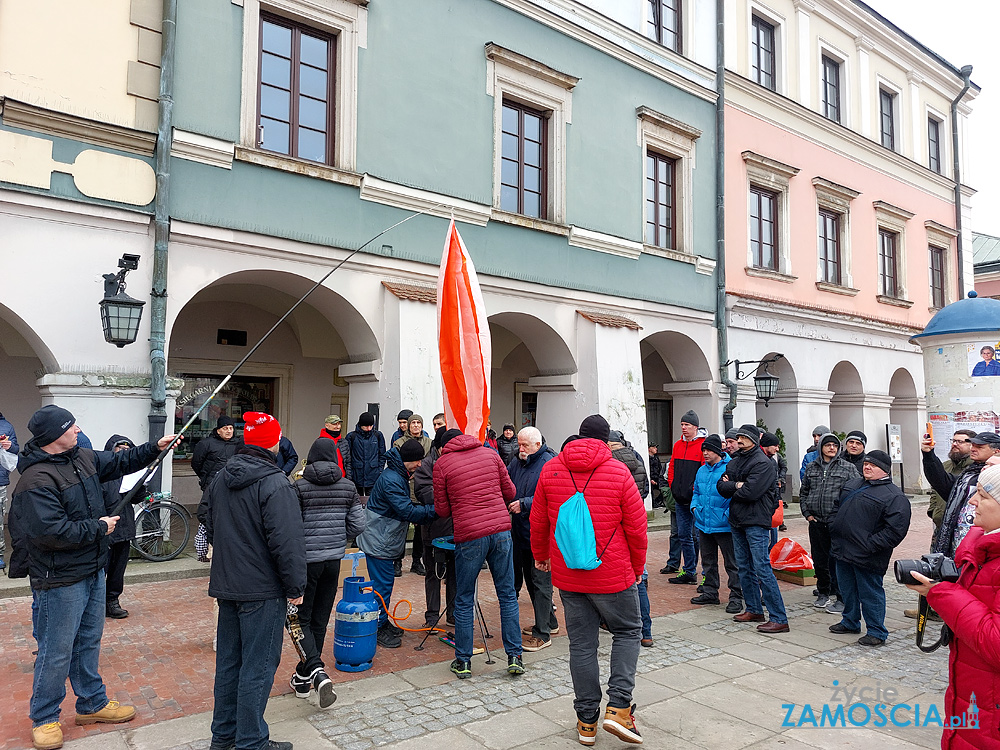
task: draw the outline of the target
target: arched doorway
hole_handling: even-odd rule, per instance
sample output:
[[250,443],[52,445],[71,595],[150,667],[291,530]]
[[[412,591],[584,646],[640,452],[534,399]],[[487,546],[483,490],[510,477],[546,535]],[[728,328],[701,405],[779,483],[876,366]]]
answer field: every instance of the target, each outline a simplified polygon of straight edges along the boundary
[[899,425],[901,430],[903,462],[902,469],[903,474],[902,479],[904,488],[917,488],[920,483],[921,460],[919,444],[922,433],[923,400],[918,397],[913,377],[906,368],[899,368],[893,374],[889,384],[889,394],[892,398],[889,415],[889,423]]
[[2,394],[0,398],[0,412],[14,427],[21,446],[31,437],[26,426],[32,414],[42,406],[42,398],[36,383],[42,372],[57,372],[59,368],[57,361],[50,350],[24,321],[10,309],[0,305],[0,370],[3,380]]
[[646,400],[648,440],[659,444],[661,454],[668,454],[679,435],[679,418],[690,409],[699,415],[700,425],[710,432],[718,432],[711,368],[705,355],[694,339],[675,331],[660,331],[645,337],[639,345],[642,362],[642,374]]
[[864,413],[865,396],[861,378],[857,369],[851,362],[841,361],[834,367],[829,379],[828,390],[833,393],[830,404],[830,426],[833,431],[846,433],[852,430],[863,429],[865,424]]

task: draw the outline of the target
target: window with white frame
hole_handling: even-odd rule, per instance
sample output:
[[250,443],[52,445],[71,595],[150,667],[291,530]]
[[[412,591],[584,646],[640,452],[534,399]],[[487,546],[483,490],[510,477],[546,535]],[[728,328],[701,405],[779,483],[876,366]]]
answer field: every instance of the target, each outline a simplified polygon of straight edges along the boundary
[[579,79],[558,71],[530,58],[490,42],[485,48],[487,63],[487,89],[494,98],[494,209],[563,224],[566,216],[566,125],[572,121],[572,91]]
[[838,123],[842,122],[842,112],[841,63],[830,55],[824,53],[821,57],[821,111],[824,117]]
[[683,50],[682,37],[682,0],[647,0],[647,36],[664,46],[680,54]]
[[881,145],[893,151],[900,151],[898,120],[898,102],[899,96],[897,92],[881,84],[879,90],[879,131]]
[[790,180],[800,172],[798,168],[750,151],[744,151],[741,155],[744,160],[747,178],[746,186],[748,198],[748,241],[746,269],[747,275],[760,276],[780,281],[792,281],[789,230],[789,215],[788,200]]
[[958,234],[954,229],[930,220],[924,223],[929,256],[928,264],[929,310],[934,311],[946,306],[953,298],[950,289],[953,284],[949,259],[951,246]]
[[851,203],[860,193],[852,189],[823,178],[817,177],[812,180],[815,190],[817,202],[817,287],[824,291],[831,291],[844,294],[856,294],[857,290],[853,288],[852,261],[850,238],[850,213]]
[[352,0],[326,0],[322,4],[309,0],[243,0],[243,64],[240,141],[242,148],[271,152],[277,155],[322,163],[352,172],[356,167],[358,49],[366,47],[367,7]]
[[877,225],[876,244],[877,253],[878,301],[889,304],[895,304],[907,300],[906,226],[913,213],[883,201],[875,201],[873,205]]
[[696,140],[701,136],[701,130],[642,105],[636,111],[638,122],[638,141],[643,159],[643,209],[644,225],[643,232],[645,251],[668,256],[672,252],[693,255],[693,171],[695,163]]
[[937,173],[942,174],[942,138],[944,130],[942,121],[933,115],[929,115],[927,122],[928,164],[928,168]]
[[750,42],[751,60],[751,79],[757,83],[773,91],[777,91],[778,73],[777,38],[776,26],[757,13],[753,13],[751,17]]

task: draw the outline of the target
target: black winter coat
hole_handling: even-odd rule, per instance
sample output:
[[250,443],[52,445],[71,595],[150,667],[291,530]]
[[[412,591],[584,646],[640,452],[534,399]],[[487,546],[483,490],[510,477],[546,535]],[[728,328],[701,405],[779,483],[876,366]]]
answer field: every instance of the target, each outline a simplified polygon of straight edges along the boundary
[[286,436],[282,435],[279,441],[279,448],[276,461],[279,467],[286,476],[291,475],[298,463],[299,457],[290,440]]
[[242,440],[235,436],[228,440],[223,440],[214,429],[210,436],[200,441],[195,448],[191,462],[191,467],[199,479],[199,484],[202,490],[206,488],[214,477],[243,444]]
[[[108,537],[109,544],[114,544],[120,542],[131,541],[136,532],[134,508],[130,506],[121,510],[119,519],[114,530]],[[113,508],[118,504],[122,497],[120,492],[121,480],[117,479],[110,482],[106,482],[101,485],[106,507]],[[111,435],[105,446],[105,451],[112,451],[115,445],[122,442],[126,442],[134,449],[134,443],[127,437],[120,435]],[[145,493],[137,492],[133,505],[139,503],[144,499]]]
[[[753,445],[750,449],[738,451],[728,464],[725,478],[718,480],[717,489],[723,497],[731,499],[729,521],[731,527],[759,526],[770,529],[772,516],[778,505],[776,485],[777,464],[757,447]],[[738,481],[744,483],[739,489],[735,488]]]
[[515,540],[530,549],[530,512],[538,478],[544,465],[557,455],[550,447],[543,443],[538,450],[523,461],[518,457],[509,464],[508,473],[517,491],[516,500],[520,501],[521,508],[519,513],[511,514],[512,528],[512,534]]
[[499,455],[505,466],[509,466],[513,460],[517,458],[519,453],[516,434],[509,440],[501,434],[497,439],[497,450]]
[[107,524],[99,519],[108,515],[112,507],[106,504],[101,485],[148,466],[159,453],[155,444],[148,443],[129,450],[113,453],[75,447],[63,453],[52,455],[41,450],[32,439],[25,447],[17,464],[20,477],[12,497],[9,526],[12,541],[11,576],[30,574],[32,589],[49,589],[73,584],[95,574],[106,567],[108,547]]
[[306,564],[343,559],[348,538],[355,537],[365,529],[365,512],[353,482],[344,478],[340,468],[336,462],[319,461],[306,465],[302,478],[296,481],[293,486],[297,494],[301,508],[304,533]]
[[296,493],[277,464],[274,455],[262,448],[244,445],[216,476],[205,490],[205,523],[209,541],[214,547],[210,578],[209,595],[215,598],[234,601],[256,601],[280,598],[295,598],[304,594],[306,583],[306,567],[302,516]]
[[[417,504],[434,508],[433,481],[433,467],[440,455],[436,447],[432,447],[415,472],[412,479],[414,494]],[[444,518],[436,518],[428,524],[422,525],[423,537],[425,541],[443,537],[449,537],[454,535],[453,517],[449,516]]]
[[[373,429],[367,432],[363,431],[359,423],[353,431],[344,437],[347,446],[346,450],[341,446],[342,452],[349,452],[349,476],[359,490],[365,488],[372,488],[384,469],[386,448],[384,436],[380,431]],[[348,470],[346,463],[344,471]]]
[[831,553],[836,559],[885,575],[893,549],[903,541],[908,532],[911,516],[910,502],[900,489],[887,478],[874,481],[856,479],[846,484],[843,488],[835,515],[830,525]]

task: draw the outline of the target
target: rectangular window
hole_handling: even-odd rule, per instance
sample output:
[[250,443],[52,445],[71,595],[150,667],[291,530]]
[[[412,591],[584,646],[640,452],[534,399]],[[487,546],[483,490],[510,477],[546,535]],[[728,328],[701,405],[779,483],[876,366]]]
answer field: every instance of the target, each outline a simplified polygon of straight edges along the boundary
[[895,150],[895,120],[894,111],[896,95],[881,88],[879,92],[880,98],[880,126],[881,144],[885,147],[891,150]]
[[878,253],[879,265],[879,284],[883,295],[894,298],[898,296],[899,287],[898,278],[898,242],[899,234],[885,229],[879,229],[879,249]]
[[546,137],[547,118],[543,113],[504,99],[502,107],[501,192],[500,206],[502,210],[542,219],[547,218],[546,171],[547,158]]
[[667,249],[675,249],[675,207],[676,203],[675,188],[675,170],[677,160],[648,150],[646,160],[646,223],[645,242],[650,245]]
[[944,263],[945,251],[941,248],[932,246],[929,248],[930,256],[930,281],[931,303],[932,307],[939,309],[945,307],[945,282]]
[[755,82],[771,90],[776,92],[776,65],[775,26],[754,15],[752,19],[751,41],[752,45],[752,77]]
[[839,123],[841,119],[840,65],[838,62],[825,55],[822,58],[822,83],[823,115],[829,119]]
[[840,230],[841,216],[836,213],[821,209],[819,213],[819,248],[821,271],[821,281],[837,285],[841,285],[841,261]]
[[778,271],[778,218],[777,214],[778,196],[775,192],[752,186],[750,190],[750,241],[753,267]]
[[937,173],[941,174],[940,121],[933,118],[928,118],[928,165],[931,170]]
[[336,38],[286,20],[262,14],[258,110],[258,146],[264,149],[303,159],[329,164],[333,164],[335,50]]
[[648,36],[664,46],[678,53],[682,53],[682,14],[681,0],[647,0],[648,4],[647,32]]

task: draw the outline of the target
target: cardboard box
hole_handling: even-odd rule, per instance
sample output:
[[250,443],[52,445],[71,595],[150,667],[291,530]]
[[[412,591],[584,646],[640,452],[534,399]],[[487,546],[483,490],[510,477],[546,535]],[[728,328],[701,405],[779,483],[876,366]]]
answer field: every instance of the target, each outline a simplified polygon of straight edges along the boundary
[[356,576],[364,578],[365,580],[369,579],[365,554],[355,547],[346,549],[345,558],[341,561],[341,565],[338,586],[342,592],[344,580],[350,576]]
[[810,569],[794,571],[773,570],[777,579],[795,584],[800,586],[815,585],[816,581],[814,570]]

